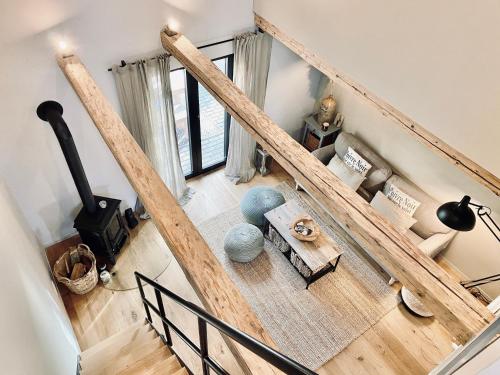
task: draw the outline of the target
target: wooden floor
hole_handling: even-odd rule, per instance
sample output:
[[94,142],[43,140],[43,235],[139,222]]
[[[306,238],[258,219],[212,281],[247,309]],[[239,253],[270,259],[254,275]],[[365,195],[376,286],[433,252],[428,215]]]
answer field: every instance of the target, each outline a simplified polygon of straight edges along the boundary
[[[321,374],[425,374],[438,364],[452,350],[450,335],[438,322],[431,318],[417,318],[411,314],[400,304],[392,310],[377,323],[319,370]],[[84,296],[73,295],[61,287],[61,294],[82,350],[90,347],[143,318],[144,313],[137,290],[117,292],[98,287],[92,292]],[[222,169],[190,180],[189,185],[197,192],[184,209],[195,225],[213,217],[239,204],[241,198],[249,188],[258,185],[275,185],[290,178],[285,172],[278,169],[268,176],[257,176],[248,184],[234,185],[225,178]],[[196,303],[200,303],[177,263],[174,259],[165,272],[158,278],[158,282],[179,295]],[[210,332],[209,342],[216,345],[210,351],[216,354],[216,358],[226,366],[231,374],[241,373],[222,339],[214,332]],[[172,320],[186,330],[191,338],[197,338],[195,320],[177,308],[167,304],[167,314],[173,316]],[[70,239],[47,249],[50,262],[75,239]],[[194,361],[194,357],[187,358],[187,362]],[[138,235],[149,232],[142,229]]]

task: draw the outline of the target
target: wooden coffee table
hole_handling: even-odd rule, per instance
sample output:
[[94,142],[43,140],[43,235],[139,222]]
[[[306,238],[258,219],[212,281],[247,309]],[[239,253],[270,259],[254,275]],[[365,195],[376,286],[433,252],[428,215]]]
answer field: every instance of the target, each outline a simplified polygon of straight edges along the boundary
[[295,200],[292,200],[266,213],[265,216],[267,220],[264,233],[267,238],[272,242],[293,265],[305,280],[307,284],[306,289],[312,283],[328,273],[335,271],[341,256],[343,252],[338,244],[331,238],[322,231],[317,239],[311,242],[301,241],[292,236],[290,232],[292,222],[297,216],[306,213]]

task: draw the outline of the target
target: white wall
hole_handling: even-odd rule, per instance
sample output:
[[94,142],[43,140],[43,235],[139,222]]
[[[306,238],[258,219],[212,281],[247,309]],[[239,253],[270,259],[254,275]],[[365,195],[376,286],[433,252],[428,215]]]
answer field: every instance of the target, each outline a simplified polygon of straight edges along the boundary
[[72,221],[80,205],[80,201],[54,134],[48,125],[36,117],[35,110],[40,102],[50,99],[59,101],[64,107],[64,116],[73,135],[94,193],[107,195],[124,200],[124,206],[135,204],[135,195],[122,172],[58,67],[54,57],[58,40],[65,39],[70,49],[78,54],[115,108],[119,108],[112,75],[106,70],[112,64],[162,51],[158,33],[167,21],[197,43],[219,40],[253,26],[252,1],[210,0],[39,0],[22,0],[2,3],[0,43],[2,54],[0,61],[0,111],[2,115],[0,122],[0,173],[13,193],[30,225],[43,244],[53,243],[73,232]]
[[32,232],[28,229],[20,212],[4,184],[0,180],[0,255],[3,267],[0,277],[2,307],[0,311],[0,350],[2,361],[2,373],[16,375],[39,374],[62,375],[75,374],[79,349],[77,342],[57,291],[49,273],[43,248],[36,240]]
[[311,113],[315,102],[321,73],[315,69],[311,67],[303,60],[292,52],[278,41],[273,40],[272,50],[264,110],[271,118],[275,122],[297,140],[301,139],[304,122],[303,118]]
[[285,32],[325,58],[341,71],[358,81],[440,137],[498,176],[500,172],[500,156],[497,151],[500,132],[498,121],[500,117],[500,32],[500,1],[486,0],[472,4],[468,0],[418,1],[383,0],[378,2],[330,0],[276,0],[272,1],[255,0],[253,9]]
[[[428,0],[416,3],[407,1],[385,0],[381,2],[341,1],[255,0],[254,10],[288,34],[325,58],[334,66],[398,108],[432,132],[495,174],[500,175],[500,154],[497,149],[500,138],[500,22],[500,2],[484,1],[471,7],[470,2],[450,0],[438,3]],[[338,103],[338,108],[345,116],[345,129],[356,134],[381,154],[402,174],[441,201],[458,200],[464,193],[493,209],[497,220],[500,212],[500,201],[495,195],[405,133],[351,92],[337,84],[335,93]],[[472,278],[498,273],[500,266],[499,245],[479,220],[474,231],[457,235],[445,255],[452,263]],[[483,288],[492,298],[500,293],[500,285],[497,283]]]
[[497,338],[488,346],[464,365],[455,372],[453,373],[456,375],[469,375],[473,374],[482,375],[495,375],[500,373],[500,340]]

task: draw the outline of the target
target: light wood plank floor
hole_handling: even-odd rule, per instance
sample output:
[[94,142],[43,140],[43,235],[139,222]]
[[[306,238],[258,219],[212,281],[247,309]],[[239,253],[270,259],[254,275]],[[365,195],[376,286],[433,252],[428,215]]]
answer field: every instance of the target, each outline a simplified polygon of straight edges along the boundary
[[[434,367],[452,350],[450,335],[438,322],[431,318],[418,318],[408,313],[402,305],[398,305],[372,327],[319,370],[319,374],[425,374]],[[73,295],[61,286],[61,294],[82,350],[92,346],[144,317],[144,312],[137,290],[119,292],[111,291],[99,286],[92,292],[84,296]],[[263,177],[258,175],[248,184],[234,185],[225,178],[222,169],[190,180],[188,185],[196,190],[196,194],[184,209],[195,225],[211,218],[239,204],[241,198],[249,188],[258,185],[268,185],[273,186],[283,181],[292,182],[290,176],[277,167],[270,175]],[[199,300],[174,259],[168,268],[158,279],[159,283],[185,298],[199,304]],[[220,336],[214,332],[210,332],[211,353],[216,353],[216,357],[233,375],[241,372]],[[171,304],[166,304],[167,314],[196,341],[196,320]],[[143,223],[134,235],[144,237],[144,245],[152,246],[152,237],[159,235],[151,221]],[[78,239],[71,238],[47,249],[47,255],[51,264],[61,252]],[[176,343],[183,354],[186,362],[197,364],[194,356],[187,356],[189,352]],[[311,201],[311,205],[317,210],[322,210]]]

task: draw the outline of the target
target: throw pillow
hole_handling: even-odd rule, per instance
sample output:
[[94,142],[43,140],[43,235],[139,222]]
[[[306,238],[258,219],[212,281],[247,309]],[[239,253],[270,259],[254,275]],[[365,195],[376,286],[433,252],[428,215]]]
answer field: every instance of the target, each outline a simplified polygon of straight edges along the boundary
[[411,226],[417,222],[417,220],[408,215],[382,193],[378,191],[375,196],[370,203],[371,206],[384,217],[395,226],[400,229],[403,233],[407,231]]
[[386,184],[386,187],[384,188],[384,192],[388,199],[393,202],[399,207],[406,213],[410,216],[412,216],[420,205],[421,203],[409,195],[405,193],[393,184]]
[[341,180],[346,184],[356,191],[365,179],[363,175],[357,172],[349,167],[335,154],[326,167]]
[[368,172],[372,167],[372,165],[366,161],[363,157],[350,147],[349,146],[347,152],[343,158],[344,163],[354,170],[359,173],[364,177],[366,176]]

